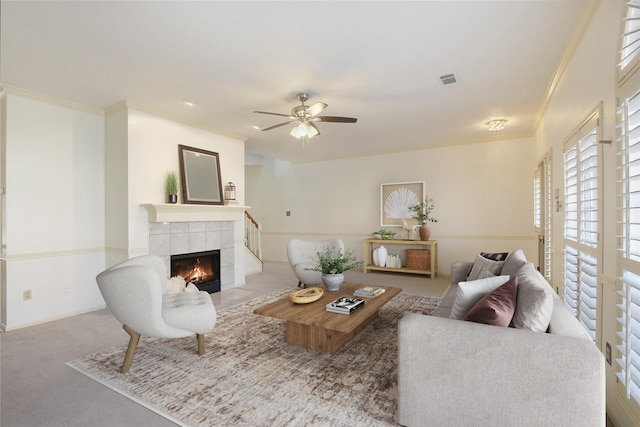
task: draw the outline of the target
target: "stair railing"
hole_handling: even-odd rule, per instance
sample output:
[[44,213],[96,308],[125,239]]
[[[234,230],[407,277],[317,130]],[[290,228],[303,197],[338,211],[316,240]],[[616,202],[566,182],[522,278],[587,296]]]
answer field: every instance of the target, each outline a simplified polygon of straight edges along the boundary
[[259,223],[253,218],[249,212],[245,211],[245,219],[244,223],[245,235],[245,245],[258,259],[262,261],[261,239],[260,230],[261,228]]

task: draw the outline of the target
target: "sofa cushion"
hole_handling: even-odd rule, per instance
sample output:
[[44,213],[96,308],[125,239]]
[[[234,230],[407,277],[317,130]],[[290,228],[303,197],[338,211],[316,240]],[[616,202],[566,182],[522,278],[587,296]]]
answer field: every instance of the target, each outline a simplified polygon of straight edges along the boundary
[[517,291],[517,298],[516,307],[512,323],[515,328],[524,329],[540,332],[546,332],[549,325],[553,309],[553,296],[552,291],[546,280],[535,268],[532,263],[526,263],[517,273],[518,284]]
[[480,252],[481,253],[479,254],[485,258],[496,261],[504,261],[507,257],[509,253],[508,252],[492,253]]
[[467,281],[471,281],[487,277],[485,270],[489,272],[494,275],[499,275],[505,262],[506,261],[497,261],[491,260],[480,255],[478,255],[467,278]]
[[522,249],[518,249],[507,256],[501,271],[500,274],[507,275],[514,277],[518,272],[521,267],[527,263],[527,260]]
[[497,276],[473,281],[459,282],[456,295],[451,312],[450,318],[455,319],[463,319],[470,309],[482,298],[489,293],[505,283],[509,280],[509,276]]

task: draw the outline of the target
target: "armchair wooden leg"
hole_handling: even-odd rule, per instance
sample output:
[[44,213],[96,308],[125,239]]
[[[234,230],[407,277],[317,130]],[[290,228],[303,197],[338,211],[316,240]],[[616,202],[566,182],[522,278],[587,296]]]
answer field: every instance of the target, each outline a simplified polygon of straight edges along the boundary
[[198,353],[199,355],[203,355],[204,353],[204,334],[196,334],[198,343]]
[[127,373],[131,365],[134,354],[140,339],[140,334],[134,331],[126,325],[123,325],[123,329],[131,336],[125,357],[124,362],[121,369],[121,373]]

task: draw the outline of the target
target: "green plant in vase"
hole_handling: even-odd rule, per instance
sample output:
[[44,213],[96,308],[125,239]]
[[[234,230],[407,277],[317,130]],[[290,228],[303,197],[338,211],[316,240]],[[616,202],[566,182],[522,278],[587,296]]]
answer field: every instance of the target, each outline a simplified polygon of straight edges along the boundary
[[171,171],[167,173],[166,180],[166,191],[168,198],[169,203],[177,203],[178,185],[178,181],[175,172]]
[[335,247],[327,247],[322,251],[316,253],[316,259],[314,265],[306,270],[318,271],[322,273],[322,280],[329,291],[337,291],[344,280],[344,272],[349,270],[361,268],[363,265],[363,261],[359,261],[352,250],[343,251]]
[[438,222],[438,219],[431,216],[431,214],[435,207],[435,203],[433,199],[427,196],[422,203],[410,206],[409,205],[409,210],[413,213],[412,217],[422,224],[420,227],[420,236],[421,240],[429,240],[430,234],[430,228],[427,224],[427,222]]

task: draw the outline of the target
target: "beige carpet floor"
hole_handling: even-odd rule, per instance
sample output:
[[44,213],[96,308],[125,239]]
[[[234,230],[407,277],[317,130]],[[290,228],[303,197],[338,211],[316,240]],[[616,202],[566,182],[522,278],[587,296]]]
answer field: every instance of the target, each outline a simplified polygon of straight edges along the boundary
[[326,354],[287,344],[284,337],[284,323],[279,320],[253,314],[253,309],[296,289],[290,288],[220,310],[215,330],[206,336],[207,354],[199,357],[195,351],[195,338],[169,340],[142,338],[130,372],[124,375],[118,372],[126,350],[124,345],[115,347],[73,360],[68,365],[178,424],[192,426],[262,426],[285,425],[299,426],[318,425],[347,426],[396,425],[397,395],[397,322],[406,312],[432,313],[441,299],[401,293],[382,308],[378,318],[335,355]]

